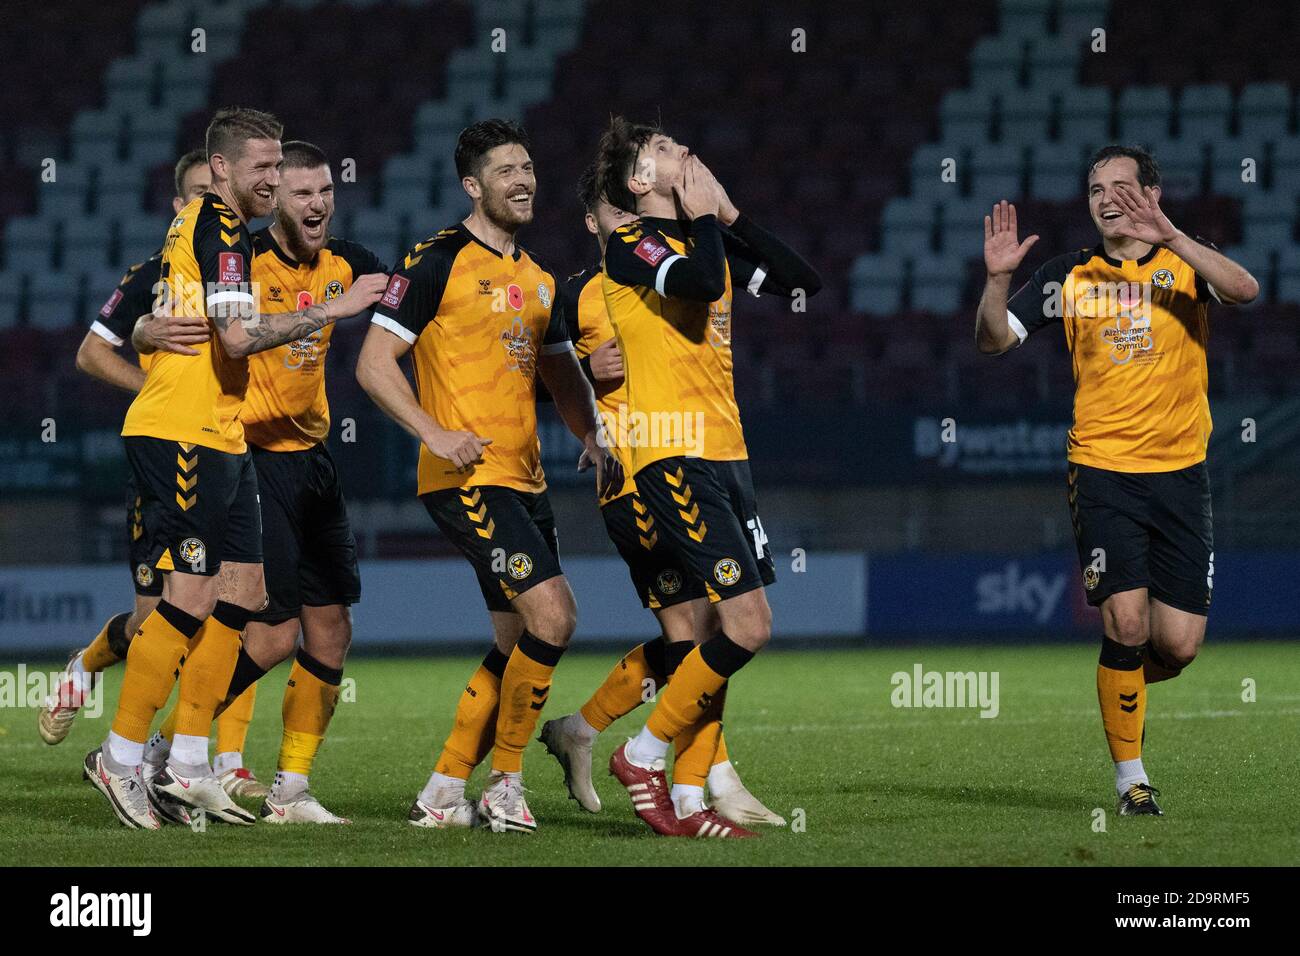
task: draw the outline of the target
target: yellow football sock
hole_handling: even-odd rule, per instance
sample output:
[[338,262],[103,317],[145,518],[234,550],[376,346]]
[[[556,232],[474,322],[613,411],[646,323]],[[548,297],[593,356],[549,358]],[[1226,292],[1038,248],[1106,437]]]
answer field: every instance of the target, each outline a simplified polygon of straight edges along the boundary
[[216,753],[242,753],[245,747],[247,734],[254,712],[257,689],[257,684],[252,684],[216,717],[217,731]]
[[[596,731],[603,731],[615,721],[629,713],[642,703],[653,697],[665,679],[663,673],[663,641],[657,638],[632,649],[616,664],[600,686],[580,710],[583,717]],[[656,650],[659,663],[657,668],[652,660]],[[646,684],[652,681],[653,689]]]
[[725,683],[703,712],[699,720],[679,733],[673,741],[676,752],[672,775],[672,783],[699,786],[705,786],[709,769],[715,762],[715,755],[722,732],[722,716],[726,693]]
[[211,616],[206,620],[181,672],[179,697],[176,707],[175,734],[207,738],[218,707],[225,699],[240,648],[240,635],[251,615],[250,611],[220,600]]
[[1117,762],[1141,758],[1143,728],[1146,705],[1146,686],[1143,671],[1143,647],[1128,647],[1104,637],[1097,673],[1097,687],[1104,728],[1112,759]]
[[309,776],[314,760],[338,701],[343,670],[327,667],[300,648],[290,674],[282,705],[283,732],[277,770]]
[[178,668],[202,622],[164,600],[142,623],[130,645],[118,706],[111,729],[126,740],[144,742],[149,734],[149,728],[158,710],[165,705],[176,681]]
[[502,677],[492,765],[492,771],[517,773],[522,771],[522,756],[550,690],[552,674],[564,649],[543,642],[528,632],[524,632],[509,658]]
[[89,646],[81,654],[81,666],[87,671],[93,673],[102,671],[123,659],[113,648],[112,631],[120,632],[129,614],[119,614],[108,620]]
[[722,689],[729,677],[752,658],[753,654],[733,642],[722,633],[689,652],[673,675],[646,724],[646,728],[658,739],[670,742],[699,719]]
[[717,745],[711,766],[715,766],[727,762],[729,758],[724,735],[720,728]]
[[468,779],[473,770],[491,751],[495,737],[502,677],[509,659],[494,645],[470,679],[458,702],[453,728],[446,741],[435,766],[435,772],[461,779]]

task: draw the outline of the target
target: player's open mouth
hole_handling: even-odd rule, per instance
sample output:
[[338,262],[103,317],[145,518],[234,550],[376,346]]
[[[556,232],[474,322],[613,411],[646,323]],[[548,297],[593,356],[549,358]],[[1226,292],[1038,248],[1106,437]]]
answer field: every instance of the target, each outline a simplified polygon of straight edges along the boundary
[[509,202],[519,208],[525,208],[531,205],[532,194],[526,191],[510,195]]
[[313,216],[304,218],[302,222],[303,228],[303,232],[308,235],[314,237],[318,235],[323,225],[323,216]]
[[1102,219],[1105,221],[1113,221],[1119,219],[1123,214],[1117,211],[1108,212],[1102,213]]

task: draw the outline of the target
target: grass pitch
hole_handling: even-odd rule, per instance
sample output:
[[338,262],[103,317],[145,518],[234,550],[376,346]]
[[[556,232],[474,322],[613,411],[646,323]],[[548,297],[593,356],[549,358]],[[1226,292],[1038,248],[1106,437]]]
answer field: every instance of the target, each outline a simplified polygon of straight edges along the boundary
[[[596,784],[606,808],[591,816],[566,797],[559,768],[539,743],[530,744],[525,767],[537,834],[415,830],[403,821],[449,728],[455,701],[478,660],[471,657],[357,658],[348,664],[356,700],[340,704],[313,776],[313,788],[326,806],[355,821],[347,828],[210,825],[203,834],[172,827],[152,834],[119,826],[102,797],[80,779],[80,760],[104,738],[122,676],[110,670],[104,715],[79,719],[67,741],[54,748],[40,742],[30,707],[0,708],[0,862],[12,865],[808,865],[1290,865],[1300,858],[1300,820],[1292,811],[1295,725],[1300,711],[1300,653],[1283,643],[1211,643],[1183,677],[1151,688],[1145,761],[1168,816],[1121,819],[1116,813],[1111,771],[1096,703],[1093,645],[767,651],[746,668],[728,694],[726,728],[732,758],[752,791],[778,812],[802,823],[746,842],[657,839],[633,816],[627,796],[605,770],[610,751],[645,720],[645,707],[616,724],[596,743]],[[999,716],[984,720],[975,709],[904,709],[891,706],[891,675],[920,663],[928,671],[998,671]],[[280,701],[287,665],[263,678],[245,760],[266,781],[273,775],[280,730]],[[617,653],[572,653],[561,664],[543,720],[578,708],[616,660]],[[1243,702],[1243,680],[1255,681],[1257,701]],[[1094,831],[1097,807],[1104,811],[1105,832]],[[477,793],[486,768],[478,769],[468,791]]]

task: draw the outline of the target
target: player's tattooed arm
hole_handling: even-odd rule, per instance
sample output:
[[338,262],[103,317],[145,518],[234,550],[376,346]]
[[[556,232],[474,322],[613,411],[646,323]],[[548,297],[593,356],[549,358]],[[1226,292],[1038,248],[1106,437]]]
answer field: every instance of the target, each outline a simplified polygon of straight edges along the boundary
[[233,302],[234,308],[224,309],[219,307],[228,303],[219,303],[210,318],[227,353],[233,357],[245,357],[304,337],[338,320],[367,310],[378,301],[388,283],[388,277],[380,273],[360,276],[343,295],[292,313],[264,313],[246,314]]

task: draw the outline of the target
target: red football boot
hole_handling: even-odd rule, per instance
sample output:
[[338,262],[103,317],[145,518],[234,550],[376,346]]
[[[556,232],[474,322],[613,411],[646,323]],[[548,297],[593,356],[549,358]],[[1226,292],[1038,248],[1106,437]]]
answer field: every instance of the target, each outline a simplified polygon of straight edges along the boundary
[[610,758],[609,771],[628,789],[635,813],[659,835],[670,836],[682,835],[677,816],[671,798],[662,760],[658,760],[649,769],[632,763],[625,754],[629,741],[616,749]]

